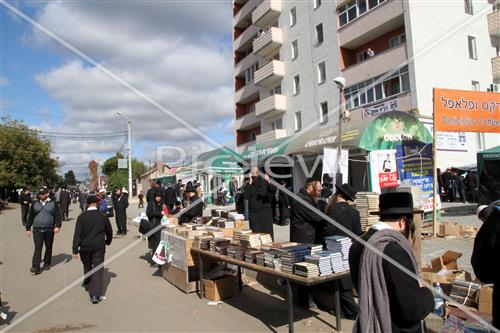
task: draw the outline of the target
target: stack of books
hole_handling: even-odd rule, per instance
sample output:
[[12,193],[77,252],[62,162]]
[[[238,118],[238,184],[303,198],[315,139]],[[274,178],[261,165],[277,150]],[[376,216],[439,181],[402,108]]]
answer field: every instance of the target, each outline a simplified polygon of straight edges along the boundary
[[278,268],[275,266],[281,266],[280,256],[280,252],[277,250],[270,250],[264,252],[264,266],[267,267],[274,268]]
[[299,243],[293,242],[282,242],[278,243],[273,243],[272,246],[273,249],[279,249],[281,248],[294,246],[299,245]]
[[244,260],[245,258],[245,249],[238,245],[231,245],[227,247],[227,252],[229,257],[238,260]]
[[323,276],[328,275],[333,273],[332,265],[331,261],[332,253],[331,251],[324,251],[317,254],[305,256],[305,261],[316,265],[320,268],[319,269],[320,276]]
[[236,229],[238,230],[234,230],[233,235],[233,240],[237,243],[239,244],[241,239],[241,236],[245,234],[249,234],[253,232],[252,231],[248,229]]
[[294,274],[307,278],[310,278],[319,276],[319,267],[316,265],[311,263],[305,262],[300,262],[302,263],[297,263],[293,265]]
[[256,264],[263,267],[265,266],[265,252],[260,252],[256,254]]
[[305,244],[309,250],[310,252],[308,253],[312,255],[317,254],[323,251],[323,246],[320,244]]
[[233,221],[240,221],[245,219],[244,215],[234,212],[229,212],[228,215],[228,219],[229,219]]
[[287,247],[282,248],[278,250],[280,252],[281,258],[282,267],[282,271],[288,273],[293,273],[293,265],[296,263],[303,262],[306,255],[307,255],[311,252],[305,244],[303,245],[298,245]]
[[213,238],[213,236],[209,235],[201,235],[195,237],[195,241],[193,243],[193,247],[198,248],[204,250],[210,250],[210,242]]
[[217,231],[211,231],[213,230],[208,231],[208,234],[213,236],[215,238],[224,238],[224,232],[218,230],[218,229],[217,227]]
[[260,234],[260,238],[261,244],[271,245],[273,242],[272,238],[270,234]]
[[218,228],[230,229],[234,229],[234,221],[226,220],[224,219],[223,221],[219,221],[218,226],[220,227]]
[[344,261],[340,252],[333,252],[331,255],[331,263],[332,269],[334,273],[341,273],[347,270],[344,267]]
[[375,223],[378,221],[378,216],[370,214],[373,212],[378,211],[379,207],[378,208],[379,198],[379,194],[372,192],[358,192],[356,196],[356,208],[360,214],[360,219],[362,230],[365,231],[371,227]]
[[251,263],[256,263],[256,258],[258,254],[262,253],[262,251],[253,249],[251,250],[247,250],[245,253],[245,261]]
[[341,252],[343,257],[343,259],[348,259],[348,256],[350,248],[352,244],[352,240],[348,237],[342,236],[331,236],[325,238],[325,242],[328,250],[335,252]]
[[260,238],[260,234],[258,233],[249,233],[241,235],[240,236],[240,241],[241,245],[252,248],[259,248],[261,244]]
[[210,241],[210,251],[224,255],[227,255],[227,248],[230,244],[230,240],[229,239],[219,238],[214,238],[214,239]]

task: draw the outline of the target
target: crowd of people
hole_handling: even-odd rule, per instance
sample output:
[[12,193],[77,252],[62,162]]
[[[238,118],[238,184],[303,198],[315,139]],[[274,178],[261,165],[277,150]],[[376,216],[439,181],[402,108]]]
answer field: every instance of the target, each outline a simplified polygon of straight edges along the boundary
[[442,202],[462,202],[477,203],[477,195],[478,189],[477,174],[473,171],[463,172],[454,168],[447,168],[443,173],[438,167],[437,171],[439,191]]

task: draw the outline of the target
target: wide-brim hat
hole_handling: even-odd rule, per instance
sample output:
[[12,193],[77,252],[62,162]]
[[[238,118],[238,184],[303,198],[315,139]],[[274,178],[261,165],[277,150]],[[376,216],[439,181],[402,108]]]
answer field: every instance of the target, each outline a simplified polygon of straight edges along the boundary
[[86,200],[86,202],[88,205],[99,202],[100,200],[101,199],[94,195],[89,195]]
[[418,209],[414,209],[413,202],[413,197],[411,193],[405,192],[390,192],[388,193],[384,193],[379,196],[379,211],[371,212],[372,215],[378,215],[382,216],[393,215],[411,215],[415,213],[423,213],[423,210]]
[[346,196],[349,200],[354,201],[356,198],[357,191],[348,184],[346,183],[339,186],[336,184],[335,186],[338,192],[339,192]]
[[49,191],[47,187],[42,187],[38,192],[38,194],[45,194],[49,193]]
[[192,192],[196,192],[196,187],[191,183],[192,184],[187,184],[186,187],[185,192],[189,193]]

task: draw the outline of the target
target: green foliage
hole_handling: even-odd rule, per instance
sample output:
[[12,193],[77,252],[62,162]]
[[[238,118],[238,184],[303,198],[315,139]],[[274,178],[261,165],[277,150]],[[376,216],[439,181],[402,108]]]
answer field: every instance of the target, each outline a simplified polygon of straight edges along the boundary
[[[102,169],[103,173],[108,177],[108,189],[128,187],[128,169],[118,169],[118,159],[122,159],[126,157],[122,153],[117,153],[116,155],[110,158],[104,162]],[[144,163],[136,159],[132,159],[132,178],[136,179],[146,172],[148,168]]]
[[70,170],[64,174],[64,185],[68,186],[69,185],[76,185],[76,178],[74,173],[73,170]]
[[124,155],[120,153],[117,153],[116,155],[112,157],[105,161],[102,167],[102,170],[105,175],[109,177],[116,171],[118,170],[118,159],[123,159]]
[[137,179],[148,170],[147,166],[141,161],[140,161],[136,159],[132,159],[132,177],[133,179]]
[[108,189],[110,190],[116,188],[123,188],[123,187],[127,188],[128,186],[128,171],[125,169],[119,169],[114,172],[109,176],[108,177]]
[[51,150],[50,143],[40,137],[37,131],[29,128],[22,122],[8,118],[0,118],[0,186],[11,187],[24,187],[37,188],[43,185],[55,185],[60,179],[56,172],[58,165],[58,161],[50,156]]

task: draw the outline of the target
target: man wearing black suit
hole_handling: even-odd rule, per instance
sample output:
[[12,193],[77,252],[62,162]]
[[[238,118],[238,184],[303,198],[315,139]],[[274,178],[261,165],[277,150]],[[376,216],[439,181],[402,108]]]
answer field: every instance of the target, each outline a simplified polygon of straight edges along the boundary
[[73,240],[73,254],[75,259],[81,258],[84,270],[84,274],[87,275],[92,269],[98,269],[89,276],[86,275],[83,284],[84,288],[88,291],[92,303],[97,304],[102,296],[103,278],[104,269],[102,265],[105,257],[105,246],[111,244],[113,233],[110,221],[108,217],[100,213],[97,208],[99,198],[94,195],[90,195],[87,199],[88,210],[79,215],[76,223]]

